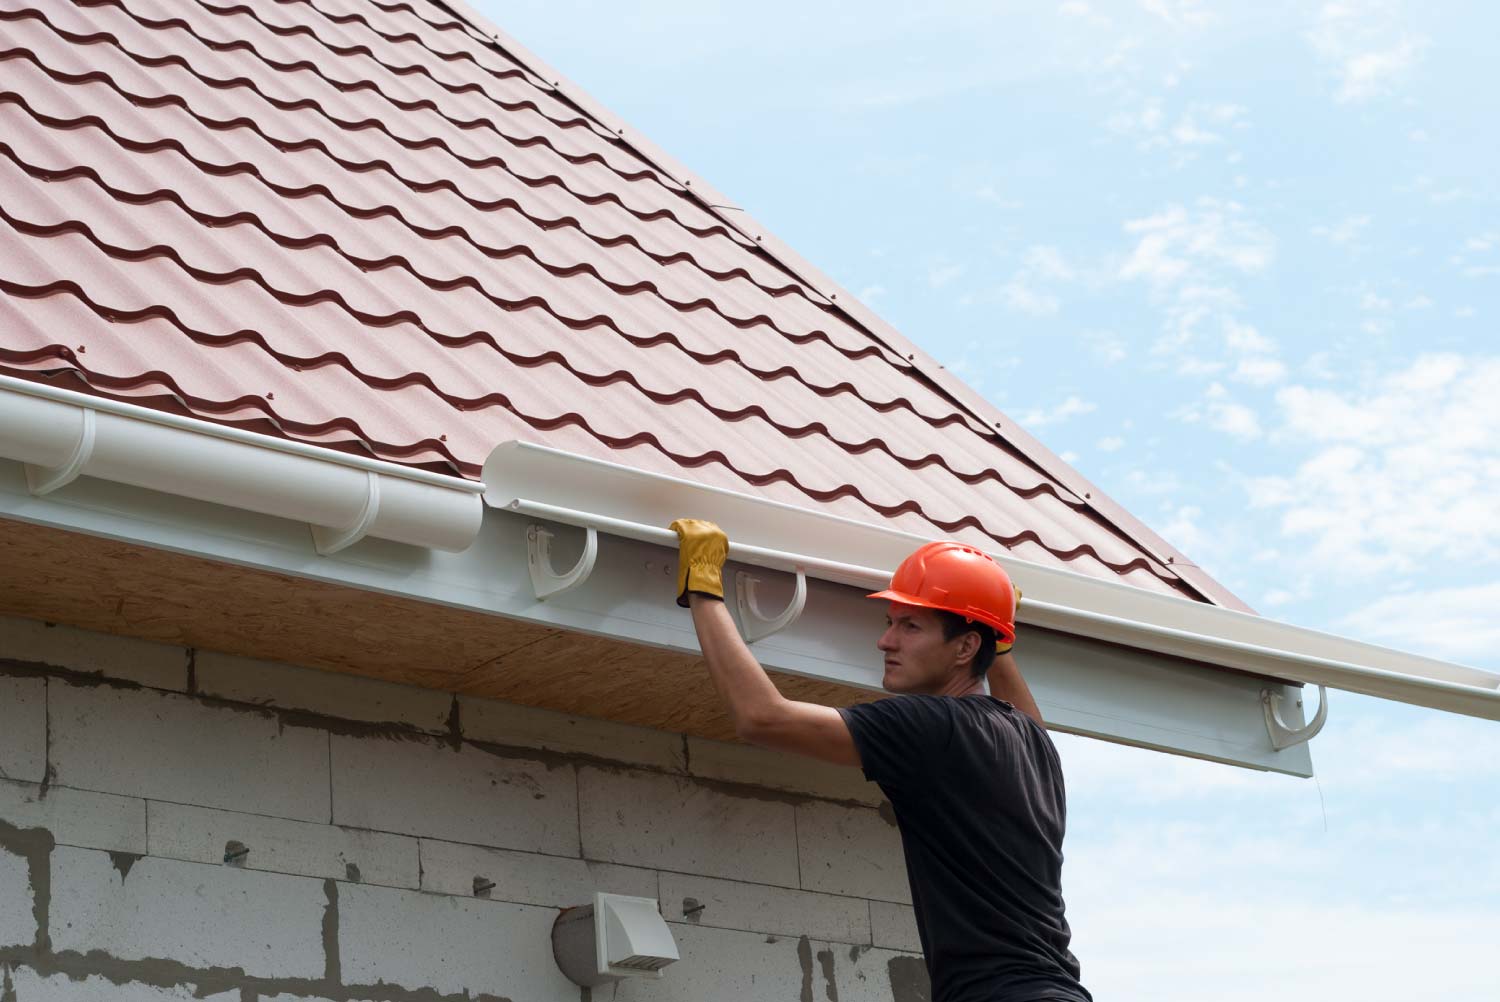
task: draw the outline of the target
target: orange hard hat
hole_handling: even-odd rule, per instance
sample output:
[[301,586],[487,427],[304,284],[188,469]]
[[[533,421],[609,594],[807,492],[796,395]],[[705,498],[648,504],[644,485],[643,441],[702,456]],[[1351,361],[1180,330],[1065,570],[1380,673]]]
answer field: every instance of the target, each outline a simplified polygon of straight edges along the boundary
[[895,571],[889,589],[867,596],[914,606],[948,611],[995,628],[1005,643],[1015,642],[1014,616],[1015,598],[1014,587],[1006,571],[990,556],[977,548],[951,541],[937,541],[923,545],[906,558]]

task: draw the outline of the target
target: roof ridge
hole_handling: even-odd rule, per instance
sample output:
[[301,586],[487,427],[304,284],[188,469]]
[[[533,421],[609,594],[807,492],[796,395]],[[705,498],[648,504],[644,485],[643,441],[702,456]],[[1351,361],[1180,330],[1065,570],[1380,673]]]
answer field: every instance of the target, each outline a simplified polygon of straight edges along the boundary
[[463,0],[425,0],[468,23],[472,30],[552,86],[556,94],[592,117],[634,148],[637,154],[683,185],[685,194],[697,200],[709,212],[757,244],[773,262],[829,300],[829,304],[862,328],[878,343],[905,359],[914,371],[1004,439],[1025,459],[1076,496],[1092,514],[1163,564],[1210,603],[1249,612],[1251,608],[1143,522],[1136,518],[1024,429],[809,262],[769,232],[747,212],[632,128],[627,141],[625,123],[592,97]]

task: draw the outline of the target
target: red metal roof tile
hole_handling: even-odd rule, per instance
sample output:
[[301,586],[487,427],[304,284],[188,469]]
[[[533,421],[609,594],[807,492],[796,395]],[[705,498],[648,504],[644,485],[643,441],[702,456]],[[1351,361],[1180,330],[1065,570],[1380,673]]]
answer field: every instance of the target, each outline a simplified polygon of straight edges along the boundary
[[1109,516],[1024,435],[1001,435],[890,337],[868,328],[705,200],[649,146],[621,135],[518,57],[442,6],[381,0],[0,0],[0,368],[259,430],[474,476],[494,443],[518,437],[928,535],[944,534],[1158,591],[1235,602],[1198,573],[1191,586],[1166,561],[1177,554],[1135,523]]

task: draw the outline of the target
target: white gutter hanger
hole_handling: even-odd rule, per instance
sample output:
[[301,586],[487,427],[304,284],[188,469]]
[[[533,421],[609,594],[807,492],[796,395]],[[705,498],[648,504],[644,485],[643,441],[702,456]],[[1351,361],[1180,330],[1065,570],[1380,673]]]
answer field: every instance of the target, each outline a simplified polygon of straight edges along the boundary
[[[993,555],[1025,589],[1020,621],[1061,633],[1294,682],[1327,686],[1500,721],[1500,675],[1384,648],[1259,617],[1020,560],[1000,552]],[[731,537],[731,560],[873,590],[884,587],[901,559],[927,539],[899,531],[522,442],[506,442],[492,452],[484,467],[485,502],[496,508],[645,542],[675,546],[675,537],[664,528],[674,517],[705,517],[726,527]]]
[[454,552],[466,548],[478,533],[482,517],[479,484],[298,443],[0,375],[0,457],[24,463],[29,490],[38,498],[56,492],[82,475],[307,523],[317,552],[331,555],[367,536]]

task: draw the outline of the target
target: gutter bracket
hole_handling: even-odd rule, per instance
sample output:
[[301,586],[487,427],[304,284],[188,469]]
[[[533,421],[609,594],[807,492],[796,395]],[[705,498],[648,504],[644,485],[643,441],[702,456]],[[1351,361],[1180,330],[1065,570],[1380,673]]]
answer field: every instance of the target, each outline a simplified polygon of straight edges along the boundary
[[[1268,732],[1273,748],[1279,751],[1311,740],[1323,727],[1327,720],[1328,705],[1325,685],[1319,685],[1319,707],[1312,720],[1300,729],[1291,728],[1281,719],[1279,703],[1284,696],[1269,687],[1261,690],[1261,699]],[[1303,703],[1299,697],[1298,706]]]
[[380,503],[379,475],[371,471],[365,471],[367,479],[367,493],[359,518],[352,527],[342,530],[335,530],[316,525],[311,526],[315,547],[320,555],[329,556],[342,550],[363,539],[374,523],[378,515]]
[[83,408],[81,433],[72,453],[63,465],[53,468],[42,467],[26,464],[24,468],[29,491],[34,496],[43,496],[70,483],[78,477],[93,454],[96,437],[96,411]]
[[747,644],[766,638],[784,629],[796,620],[804,611],[807,595],[806,574],[800,567],[796,572],[795,592],[788,606],[774,618],[765,616],[759,608],[756,591],[760,579],[743,571],[737,572],[735,578],[737,603],[744,638]]
[[552,568],[550,546],[554,534],[540,525],[532,524],[527,531],[528,568],[534,592],[538,600],[567,591],[583,583],[593,571],[598,552],[598,539],[596,529],[587,526],[584,550],[574,567],[562,575],[558,575]]

